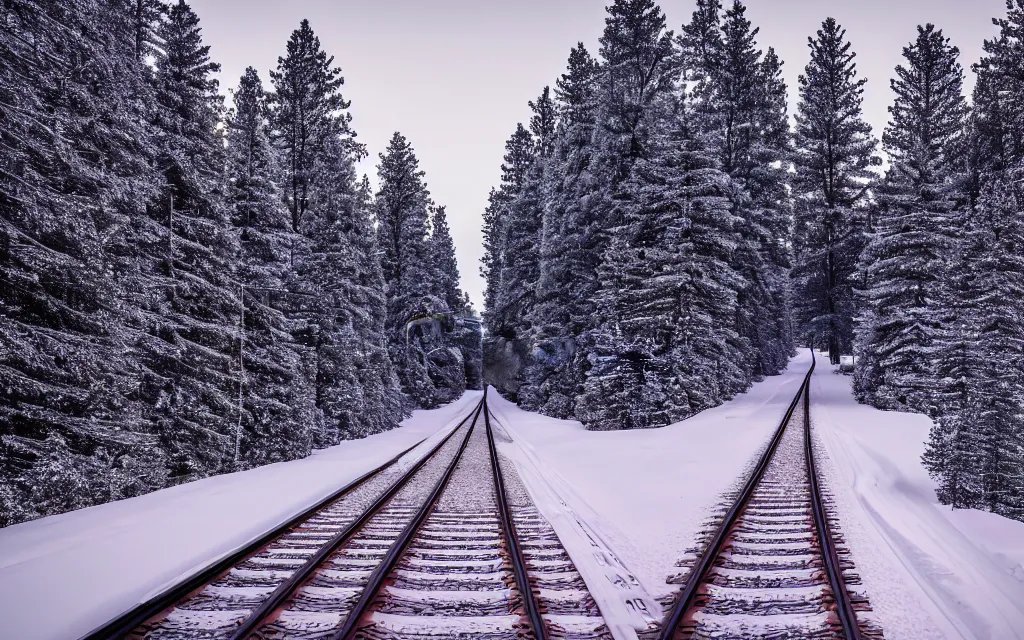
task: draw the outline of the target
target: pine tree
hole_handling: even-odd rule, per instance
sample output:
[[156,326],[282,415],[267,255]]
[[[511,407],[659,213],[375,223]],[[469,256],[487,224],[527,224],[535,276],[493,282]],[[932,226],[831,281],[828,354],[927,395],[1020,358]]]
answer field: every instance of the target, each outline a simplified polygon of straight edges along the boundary
[[395,370],[388,355],[387,316],[387,303],[385,295],[385,284],[380,263],[377,237],[373,224],[374,201],[368,177],[364,175],[357,189],[351,224],[346,229],[352,248],[353,289],[351,299],[360,311],[355,323],[355,328],[360,340],[360,359],[357,371],[362,388],[363,405],[357,418],[358,430],[352,437],[380,432],[396,427],[405,416],[405,400]]
[[603,143],[602,163],[609,165],[613,186],[627,178],[634,162],[649,155],[647,145],[653,133],[652,126],[659,122],[655,110],[665,94],[673,89],[679,66],[671,31],[666,31],[665,15],[652,0],[618,0],[608,7],[605,29],[600,39],[600,52],[602,59],[600,132]]
[[1024,436],[1020,420],[1021,375],[1013,363],[1019,360],[1022,326],[1020,234],[1022,138],[1020,100],[1024,95],[1024,84],[1016,71],[1024,58],[1024,4],[1009,0],[1007,17],[993,21],[1001,29],[998,37],[985,43],[986,56],[974,67],[978,74],[967,140],[948,153],[948,162],[961,171],[957,160],[968,162],[966,177],[956,195],[966,204],[967,213],[956,220],[960,238],[940,285],[949,292],[948,310],[937,333],[934,377],[938,380],[932,402],[938,415],[923,460],[938,484],[939,501],[957,508],[984,508],[1016,519],[1024,519]]
[[133,307],[125,302],[139,278],[134,218],[140,215],[140,204],[154,196],[155,175],[149,167],[152,138],[148,123],[146,71],[134,53],[133,23],[121,6],[100,1],[46,2],[16,0],[0,6],[0,230],[0,386],[4,391],[0,414],[0,526],[146,492],[165,484],[164,457],[135,389],[139,370],[131,355]]
[[857,376],[857,391],[878,407],[895,410],[913,410],[935,414],[936,360],[941,358],[941,335],[953,301],[946,284],[960,226],[954,214],[963,169],[960,158],[968,108],[962,94],[963,72],[957,60],[959,52],[933,25],[918,28],[918,39],[904,50],[906,65],[897,66],[892,86],[897,98],[890,110],[892,118],[882,139],[892,165],[880,190],[879,204],[870,241],[862,257],[868,282],[865,297],[870,323],[858,334],[858,353],[867,373]]
[[270,73],[275,89],[273,100],[274,135],[285,156],[286,197],[292,216],[292,231],[300,231],[308,210],[316,204],[311,201],[313,183],[318,170],[318,163],[325,158],[326,147],[339,139],[356,154],[362,153],[361,147],[354,140],[355,135],[350,126],[351,114],[346,111],[350,105],[339,92],[344,82],[340,68],[334,67],[334,58],[327,55],[310,26],[308,20],[303,20],[288,41],[286,55],[278,59],[277,70]]
[[672,94],[679,63],[662,11],[651,0],[621,0],[608,7],[605,30],[600,39],[603,62],[599,82],[597,127],[595,133],[594,173],[601,196],[595,212],[597,222],[591,250],[597,250],[603,264],[581,294],[591,290],[598,305],[595,316],[589,319],[580,347],[585,379],[583,395],[576,402],[575,415],[590,428],[629,428],[635,426],[624,412],[625,394],[601,397],[609,376],[622,369],[637,370],[636,351],[628,336],[619,335],[619,300],[634,295],[631,291],[618,287],[609,270],[616,270],[614,238],[629,224],[627,217],[637,208],[636,194],[643,191],[643,173],[628,183],[637,162],[654,161],[658,137],[672,103]]
[[[943,288],[948,296],[946,314],[939,329],[937,356],[935,360],[933,401],[939,412],[930,432],[923,463],[938,484],[937,495],[941,503],[951,505],[955,508],[978,508],[983,506],[979,452],[982,448],[978,426],[980,413],[979,386],[986,364],[986,356],[979,340],[982,319],[975,297],[985,276],[975,270],[974,264],[988,249],[981,243],[987,239],[977,231],[974,216],[967,216],[964,232],[943,272]],[[877,371],[878,358],[870,357],[865,360]],[[858,370],[863,368],[858,360]]]
[[866,79],[857,77],[855,58],[843,29],[830,17],[823,24],[816,37],[808,39],[812,59],[799,79],[800,99],[796,121],[793,188],[795,200],[795,221],[794,308],[803,334],[812,345],[827,348],[832,362],[837,365],[841,354],[851,353],[855,310],[854,289],[859,254],[863,246],[865,218],[862,208],[873,173],[868,169],[878,163],[870,127],[861,117],[862,94]]
[[789,317],[788,274],[789,209],[787,203],[788,178],[785,163],[789,142],[785,84],[781,78],[781,65],[772,49],[765,54],[756,48],[758,31],[745,16],[746,9],[738,0],[721,16],[718,1],[699,2],[690,24],[685,25],[679,41],[687,69],[687,77],[694,86],[696,124],[708,138],[708,144],[717,151],[721,167],[742,187],[735,204],[743,222],[738,228],[742,235],[731,261],[746,283],[739,295],[736,324],[746,365],[752,378],[776,374],[785,367],[792,349]]
[[1018,365],[1024,355],[1024,319],[1018,301],[1024,300],[1024,258],[1019,250],[1024,244],[1024,222],[1020,217],[1024,196],[1020,187],[1024,172],[1018,170],[1010,173],[1007,179],[993,179],[985,187],[973,216],[970,241],[973,252],[968,257],[972,270],[985,276],[975,278],[969,298],[973,303],[977,321],[977,341],[985,362],[976,380],[975,406],[960,414],[961,419],[977,417],[973,427],[976,439],[982,503],[989,511],[1024,521],[1024,435],[1020,415],[1020,399],[1024,393],[1024,375]]
[[735,230],[740,220],[731,212],[732,182],[691,129],[684,112],[669,129],[652,158],[639,160],[623,189],[630,197],[622,208],[622,224],[612,229],[612,243],[599,272],[604,283],[599,300],[601,317],[609,318],[595,334],[598,352],[580,404],[588,412],[582,416],[590,428],[609,429],[664,426],[721,402],[748,382],[733,322],[742,277],[729,266],[730,258],[740,237]]
[[[545,172],[554,141],[555,125],[555,111],[549,88],[546,86],[538,100],[528,103],[535,114],[531,118],[529,138],[533,143],[532,153],[523,161],[527,167],[514,196],[508,201],[502,216],[504,223],[502,268],[499,275],[500,286],[492,308],[488,308],[488,316],[495,327],[500,327],[500,336],[507,342],[529,343],[532,339],[531,317],[536,301],[536,289],[540,274],[540,252],[545,194]],[[527,140],[517,129],[517,140]],[[517,389],[522,380],[516,380]]]
[[442,206],[433,206],[430,210],[430,233],[427,251],[429,266],[432,270],[431,285],[431,294],[444,302],[450,311],[461,315],[466,311],[464,295],[460,288],[460,277],[455,252],[455,247],[447,220],[446,208]]
[[465,364],[458,353],[449,348],[447,334],[453,327],[451,311],[444,302],[430,294],[431,270],[427,238],[428,210],[432,203],[412,147],[400,133],[395,133],[381,159],[379,167],[379,190],[376,197],[379,245],[388,304],[389,351],[403,389],[420,407],[430,408],[459,397],[465,389]]
[[214,74],[220,67],[209,59],[209,47],[203,45],[198,17],[186,3],[173,4],[158,31],[162,47],[156,58],[154,123],[159,135],[156,164],[166,181],[157,199],[149,206],[151,218],[144,231],[149,287],[141,301],[142,325],[148,335],[139,344],[140,356],[148,371],[140,392],[152,408],[170,458],[171,475],[175,482],[192,480],[228,469],[240,461],[239,390],[243,373],[238,365],[241,334],[242,299],[233,278],[237,242],[224,201],[224,144],[218,125],[223,109]]
[[130,19],[134,37],[134,49],[136,58],[141,61],[145,61],[148,56],[155,55],[160,43],[155,29],[167,11],[167,6],[160,0],[128,0],[128,4],[131,15]]
[[306,340],[315,352],[315,402],[323,421],[313,435],[314,447],[335,445],[341,440],[368,435],[395,426],[403,411],[390,366],[381,359],[383,289],[368,229],[367,196],[356,180],[354,160],[348,147],[341,138],[327,141],[310,193],[316,198],[317,206],[309,211],[304,225],[309,244],[308,255],[302,260],[298,278],[306,299],[299,314],[305,321]]
[[429,263],[433,270],[432,295],[443,302],[451,314],[453,325],[448,335],[448,342],[460,352],[464,365],[465,387],[469,389],[481,389],[483,360],[480,325],[467,294],[460,289],[460,277],[455,252],[455,246],[450,233],[445,206],[432,206],[429,226],[431,230],[428,245]]
[[[974,170],[981,174],[992,174],[1015,169],[1024,157],[1024,107],[1021,100],[1024,95],[1024,79],[1019,72],[1024,60],[1024,3],[1020,0],[1006,0],[1007,16],[992,21],[1000,30],[998,37],[984,42],[985,55],[974,68],[978,77],[973,96],[973,107],[975,114],[978,165]],[[976,179],[979,190],[986,178],[982,175]]]
[[512,227],[513,207],[528,180],[535,158],[536,143],[531,133],[520,123],[506,143],[501,183],[498,189],[492,191],[484,218],[484,255],[481,268],[485,281],[483,321],[486,332],[484,344],[484,360],[489,366],[484,372],[485,381],[513,399],[517,399],[523,370],[529,358],[527,341],[518,334],[520,318],[516,314],[513,304],[520,291],[511,287],[505,280],[515,274],[516,257],[511,255],[509,247],[509,235],[519,235]]
[[501,280],[506,252],[506,240],[508,221],[508,206],[518,196],[534,158],[534,141],[529,131],[520,124],[506,143],[504,161],[501,167],[502,175],[501,185],[490,193],[488,207],[484,214],[484,256],[482,260],[481,273],[485,280],[484,303],[485,308],[484,319],[489,335],[507,337],[508,328],[504,324],[504,317],[494,312],[502,285]]
[[542,158],[550,157],[553,152],[557,130],[557,107],[551,96],[550,87],[545,86],[539,98],[535,101],[527,103],[533,112],[529,125],[530,131],[536,143],[536,155]]
[[595,124],[595,82],[599,68],[581,42],[570,53],[566,72],[557,81],[555,91],[559,121],[554,148],[547,163],[544,212],[542,221],[539,274],[536,295],[537,301],[531,322],[534,331],[530,367],[525,376],[524,403],[554,417],[569,418],[575,415],[575,399],[582,390],[582,362],[575,357],[580,336],[590,325],[593,315],[593,302],[586,289],[595,285],[594,275],[601,255],[592,249],[598,228],[594,215],[591,175],[592,141]]
[[262,83],[255,69],[246,70],[234,95],[235,107],[227,122],[228,184],[227,198],[233,222],[239,233],[241,251],[238,270],[239,294],[245,305],[245,322],[242,335],[244,375],[241,457],[247,464],[256,465],[302,457],[309,453],[311,444],[310,425],[315,422],[309,404],[302,401],[312,393],[306,387],[309,381],[302,376],[302,352],[293,342],[290,323],[284,312],[289,308],[288,286],[293,281],[292,250],[299,240],[291,228],[289,214],[274,178],[277,170],[275,152],[268,138],[268,108]]

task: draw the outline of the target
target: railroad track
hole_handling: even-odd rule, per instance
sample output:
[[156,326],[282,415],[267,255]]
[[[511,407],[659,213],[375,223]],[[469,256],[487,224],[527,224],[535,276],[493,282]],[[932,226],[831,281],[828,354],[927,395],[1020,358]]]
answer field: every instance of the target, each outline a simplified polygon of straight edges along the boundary
[[659,634],[660,640],[708,639],[731,640],[843,639],[881,638],[880,630],[858,620],[857,610],[867,610],[867,602],[852,595],[847,585],[856,581],[856,576],[843,574],[848,567],[837,547],[838,535],[827,514],[815,466],[810,426],[809,389],[814,361],[771,442],[699,557],[695,559],[683,588]]
[[366,639],[471,637],[492,640],[520,638],[582,640],[610,640],[611,636],[582,579],[550,526],[537,512],[511,464],[503,464],[494,442],[485,394],[479,404],[424,456],[406,470],[398,462],[407,451],[234,554],[86,636],[82,640],[226,640],[296,638]]

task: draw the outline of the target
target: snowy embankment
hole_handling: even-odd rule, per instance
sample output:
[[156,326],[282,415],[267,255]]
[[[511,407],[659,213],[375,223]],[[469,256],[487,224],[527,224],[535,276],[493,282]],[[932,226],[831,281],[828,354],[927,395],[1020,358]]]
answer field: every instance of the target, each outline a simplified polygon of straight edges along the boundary
[[[936,503],[934,486],[920,462],[931,421],[920,415],[885,412],[855,402],[849,377],[838,374],[820,355],[812,384],[812,421],[820,448],[818,464],[841,520],[840,526],[875,612],[888,640],[982,639],[1005,640],[1024,638],[1024,524],[978,511],[953,511]],[[503,453],[514,459],[543,514],[551,520],[589,584],[606,582],[608,553],[641,581],[640,590],[655,598],[677,588],[665,582],[722,496],[742,477],[779,422],[810,364],[810,353],[802,351],[783,375],[765,380],[732,401],[677,424],[659,429],[621,432],[588,432],[577,422],[555,420],[526,412],[495,396],[491,410],[520,446],[503,446]],[[596,538],[605,552],[593,551],[594,558],[578,557],[576,551],[589,546],[571,542],[573,538]],[[617,613],[603,608],[602,612],[612,621],[629,616],[628,604]]]
[[857,403],[851,393],[851,378],[840,375],[820,358],[811,386],[812,422],[817,440],[828,456],[819,464],[831,491],[846,541],[887,640],[949,638],[1004,640],[1024,639],[1024,524],[976,510],[954,511],[937,503],[934,484],[920,462],[932,421],[921,415],[881,411]]
[[305,459],[210,478],[128,499],[0,529],[0,636],[22,640],[66,640],[77,638],[138,603],[236,549],[425,438],[430,438],[418,451],[424,450],[480,398],[480,392],[468,392],[459,401],[434,411],[418,411],[398,429],[317,452]]

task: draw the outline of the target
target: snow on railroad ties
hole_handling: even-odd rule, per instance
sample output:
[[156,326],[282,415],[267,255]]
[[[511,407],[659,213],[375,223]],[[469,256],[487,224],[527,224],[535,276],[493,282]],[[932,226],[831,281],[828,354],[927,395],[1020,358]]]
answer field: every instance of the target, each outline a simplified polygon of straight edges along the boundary
[[823,485],[833,497],[833,514],[839,517],[842,534],[863,584],[852,589],[867,591],[875,617],[882,626],[887,640],[949,639],[992,640],[1024,640],[1024,524],[977,510],[954,510],[937,504],[935,485],[920,462],[931,421],[923,415],[881,411],[857,403],[851,392],[851,377],[840,375],[821,357],[811,385],[811,416]]
[[[417,411],[398,429],[316,452],[309,458],[206,479],[133,498],[58,515],[0,529],[0,637],[22,640],[67,640],[77,638],[236,549],[426,437],[427,441],[415,453],[422,453],[453,426],[480,399],[481,392],[468,392],[459,401],[433,411]],[[416,457],[407,455],[403,464]]]

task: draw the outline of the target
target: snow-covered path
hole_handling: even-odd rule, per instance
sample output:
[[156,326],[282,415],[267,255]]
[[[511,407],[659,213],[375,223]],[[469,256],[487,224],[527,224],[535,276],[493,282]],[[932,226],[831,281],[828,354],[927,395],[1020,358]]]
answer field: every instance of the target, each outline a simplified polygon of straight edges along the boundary
[[983,640],[1011,640],[1024,638],[1024,524],[978,511],[953,511],[936,503],[933,483],[920,462],[931,421],[924,416],[880,411],[857,403],[851,394],[851,378],[836,374],[826,361],[820,361],[811,384],[811,414],[815,432],[829,457],[820,464],[835,498],[847,542],[888,640],[936,638]]
[[459,401],[435,411],[417,411],[399,429],[317,452],[309,458],[211,478],[133,498],[0,529],[0,637],[21,640],[73,640],[270,529],[422,439],[433,436],[454,423],[480,398],[481,392],[468,392]]

